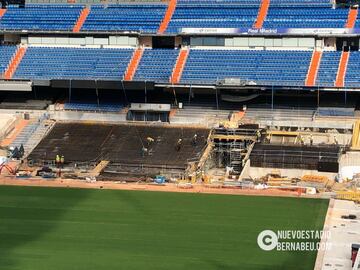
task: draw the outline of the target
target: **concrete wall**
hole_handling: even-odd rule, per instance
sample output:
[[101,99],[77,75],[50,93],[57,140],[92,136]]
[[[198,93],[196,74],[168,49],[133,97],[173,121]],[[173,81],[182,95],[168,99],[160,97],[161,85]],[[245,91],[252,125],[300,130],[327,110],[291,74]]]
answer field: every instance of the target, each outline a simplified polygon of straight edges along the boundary
[[103,38],[97,37],[88,36],[84,37],[68,37],[64,36],[46,37],[28,36],[30,37],[22,37],[20,41],[24,44],[35,45],[44,45],[67,46],[97,46],[95,47],[104,46],[130,46],[134,47],[138,45],[138,40],[136,37],[122,36],[111,36]]
[[275,38],[253,37],[235,37],[233,38],[225,38],[224,46],[229,47],[245,47],[258,48],[265,47],[270,49],[275,48],[292,48],[313,49],[315,46],[315,38],[288,37],[290,38]]
[[60,121],[77,121],[108,122],[125,122],[126,120],[126,114],[99,113],[83,112],[61,111],[56,111],[51,113],[50,112],[50,117],[53,119]]
[[300,178],[305,175],[315,175],[326,176],[330,179],[334,179],[337,175],[337,173],[332,173],[320,172],[313,170],[291,169],[266,168],[262,168],[254,167],[249,166],[245,172],[241,175],[242,179],[247,178],[251,178],[253,179],[262,177],[266,175],[275,171],[279,171],[281,175],[282,176],[286,176],[290,178]]
[[152,48],[152,37],[140,37],[139,40],[139,45],[142,46]]

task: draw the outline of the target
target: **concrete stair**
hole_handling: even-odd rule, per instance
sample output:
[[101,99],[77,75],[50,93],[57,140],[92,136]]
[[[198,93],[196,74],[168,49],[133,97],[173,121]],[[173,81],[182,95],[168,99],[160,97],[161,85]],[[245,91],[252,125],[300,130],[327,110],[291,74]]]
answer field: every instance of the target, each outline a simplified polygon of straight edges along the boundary
[[28,139],[26,143],[24,145],[25,152],[24,157],[27,157],[34,149],[40,142],[51,130],[54,126],[56,122],[52,121],[45,120],[40,122],[39,122],[37,127]]

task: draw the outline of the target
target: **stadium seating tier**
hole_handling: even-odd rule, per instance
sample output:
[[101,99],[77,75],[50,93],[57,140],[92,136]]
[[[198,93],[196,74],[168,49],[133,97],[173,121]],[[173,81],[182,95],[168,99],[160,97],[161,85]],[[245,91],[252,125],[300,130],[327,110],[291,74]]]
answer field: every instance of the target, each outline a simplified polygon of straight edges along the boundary
[[[179,0],[166,32],[173,34],[180,33],[183,28],[253,28],[259,11],[260,0],[248,0],[242,1],[230,0],[214,1],[207,0],[201,1]],[[142,33],[157,33],[168,7],[166,3],[136,3],[130,4],[122,3],[116,5],[112,4],[106,5],[92,5],[89,13],[80,31],[134,31]],[[272,0],[263,27],[268,28],[344,28],[350,11],[346,8],[339,8],[333,9],[329,1],[325,0],[316,1],[310,0],[297,1],[293,0]],[[10,6],[0,21],[0,30],[56,31],[72,31],[75,24],[84,6],[80,5],[52,4],[27,4],[25,8]],[[359,26],[357,21],[355,26]]]
[[23,79],[96,79],[121,80],[133,53],[133,49],[113,49],[71,48],[47,47],[29,47],[25,55],[17,69],[14,78]]
[[140,81],[149,80],[153,81],[162,82],[160,81],[168,82],[170,77],[178,55],[180,50],[166,49],[148,49],[145,50],[138,67],[134,80]]

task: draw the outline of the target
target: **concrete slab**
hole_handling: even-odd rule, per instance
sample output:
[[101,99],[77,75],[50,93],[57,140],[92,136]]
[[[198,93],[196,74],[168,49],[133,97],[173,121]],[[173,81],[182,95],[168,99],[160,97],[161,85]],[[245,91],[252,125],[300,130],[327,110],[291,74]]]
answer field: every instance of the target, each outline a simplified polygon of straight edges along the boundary
[[[316,264],[314,270],[352,270],[351,261],[351,245],[354,243],[360,243],[360,206],[351,201],[339,200],[332,200],[330,203],[329,208],[324,226],[324,230],[329,230],[330,236],[325,242],[329,245],[330,243],[330,248],[324,251],[318,253]],[[341,219],[341,215],[348,215],[353,214],[357,216],[356,220]]]

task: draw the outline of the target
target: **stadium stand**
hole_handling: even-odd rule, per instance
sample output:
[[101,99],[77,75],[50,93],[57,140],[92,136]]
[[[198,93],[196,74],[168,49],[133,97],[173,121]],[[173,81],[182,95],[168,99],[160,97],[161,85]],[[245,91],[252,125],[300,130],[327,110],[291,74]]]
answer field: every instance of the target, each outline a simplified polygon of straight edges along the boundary
[[349,10],[340,8],[336,9],[332,9],[331,7],[326,8],[322,7],[306,6],[300,7],[296,6],[288,7],[278,7],[271,4],[263,27],[266,28],[344,28],[346,24],[348,16]]
[[[271,5],[282,6],[300,6],[304,5],[311,6],[331,6],[331,4],[329,0],[271,0]],[[196,5],[200,3],[207,3],[226,4],[231,3],[229,4],[248,5],[246,6],[251,5],[259,6],[261,2],[261,0],[178,0],[179,3],[186,3],[191,4],[189,3]]]
[[152,3],[124,3],[104,5],[93,5],[87,9],[80,5],[52,4],[27,4],[25,9],[14,6],[9,6],[0,22],[0,29],[7,30],[59,31],[120,31],[134,31],[144,33],[180,33],[182,28],[310,28],[353,28],[357,22],[357,9],[349,11],[346,7],[333,9],[329,1],[294,1],[290,0],[282,1],[262,1],[258,0],[236,1],[191,1],[183,0],[177,1],[173,0],[168,4],[164,2]]
[[[239,79],[263,85],[312,86],[331,87],[335,86],[340,87],[336,82],[342,79],[345,86],[356,87],[360,84],[358,73],[360,58],[360,52],[351,52],[348,62],[341,61],[341,51],[323,51],[319,56],[316,63],[312,62],[314,53],[310,50],[251,50],[207,49],[158,49],[101,48],[59,47],[47,47],[29,46],[19,65],[10,71],[11,76],[6,74],[19,51],[16,46],[0,46],[0,69],[5,79],[46,80],[54,79],[111,80],[145,81],[163,83],[212,84],[227,79]],[[142,51],[137,60],[132,68],[132,62],[136,51]]]
[[14,6],[10,6],[0,21],[0,29],[7,30],[30,30],[53,31],[71,31],[80,14],[83,7],[79,5],[69,6],[71,5],[26,5],[26,8],[19,8]]
[[167,5],[163,3],[159,3],[155,4],[128,4],[103,6],[97,5],[91,7],[91,11],[82,28],[83,31],[137,31],[149,33],[156,33],[159,27],[161,21],[166,11]]
[[172,17],[167,30],[168,33],[177,33],[181,32],[181,28],[238,28],[240,27],[251,28],[256,20],[258,12],[258,8],[255,6],[245,6],[216,4],[212,3],[210,4],[204,3],[200,4],[196,7],[192,4],[183,3],[183,4],[179,3]]
[[134,80],[142,81],[147,80],[151,80],[159,82],[168,82],[171,75],[172,70],[174,66],[180,50],[166,49],[146,49],[139,64],[138,68],[135,75]]
[[312,55],[312,51],[265,51],[255,50],[251,51],[247,50],[191,50],[182,75],[181,82],[186,83],[214,83],[218,80],[222,80],[226,78],[239,78],[243,80],[251,80],[260,83],[268,83],[273,84],[281,82],[286,85],[304,85],[305,80]]
[[341,56],[341,52],[337,51],[325,51],[323,53],[317,78],[317,84],[319,84],[325,86],[333,86],[336,80],[338,65]]
[[45,47],[29,47],[13,78],[26,79],[91,79],[122,79],[127,66],[131,58],[133,51],[132,49],[113,49],[73,48]]
[[[219,80],[227,78],[237,78],[254,81],[258,83],[274,83],[279,82],[291,85],[304,85],[312,55],[311,51],[290,51],[234,50],[210,50],[190,49],[188,57],[186,54],[187,62],[183,59],[178,71],[183,74],[174,82],[199,84],[203,83],[212,84]],[[105,48],[101,49],[87,48],[29,47],[15,73],[14,78],[19,79],[89,79],[122,80],[132,57],[134,50],[130,49],[117,49]],[[168,82],[174,69],[176,71],[176,60],[180,54],[179,50],[169,49],[146,49],[134,76],[135,80],[143,81]]]

